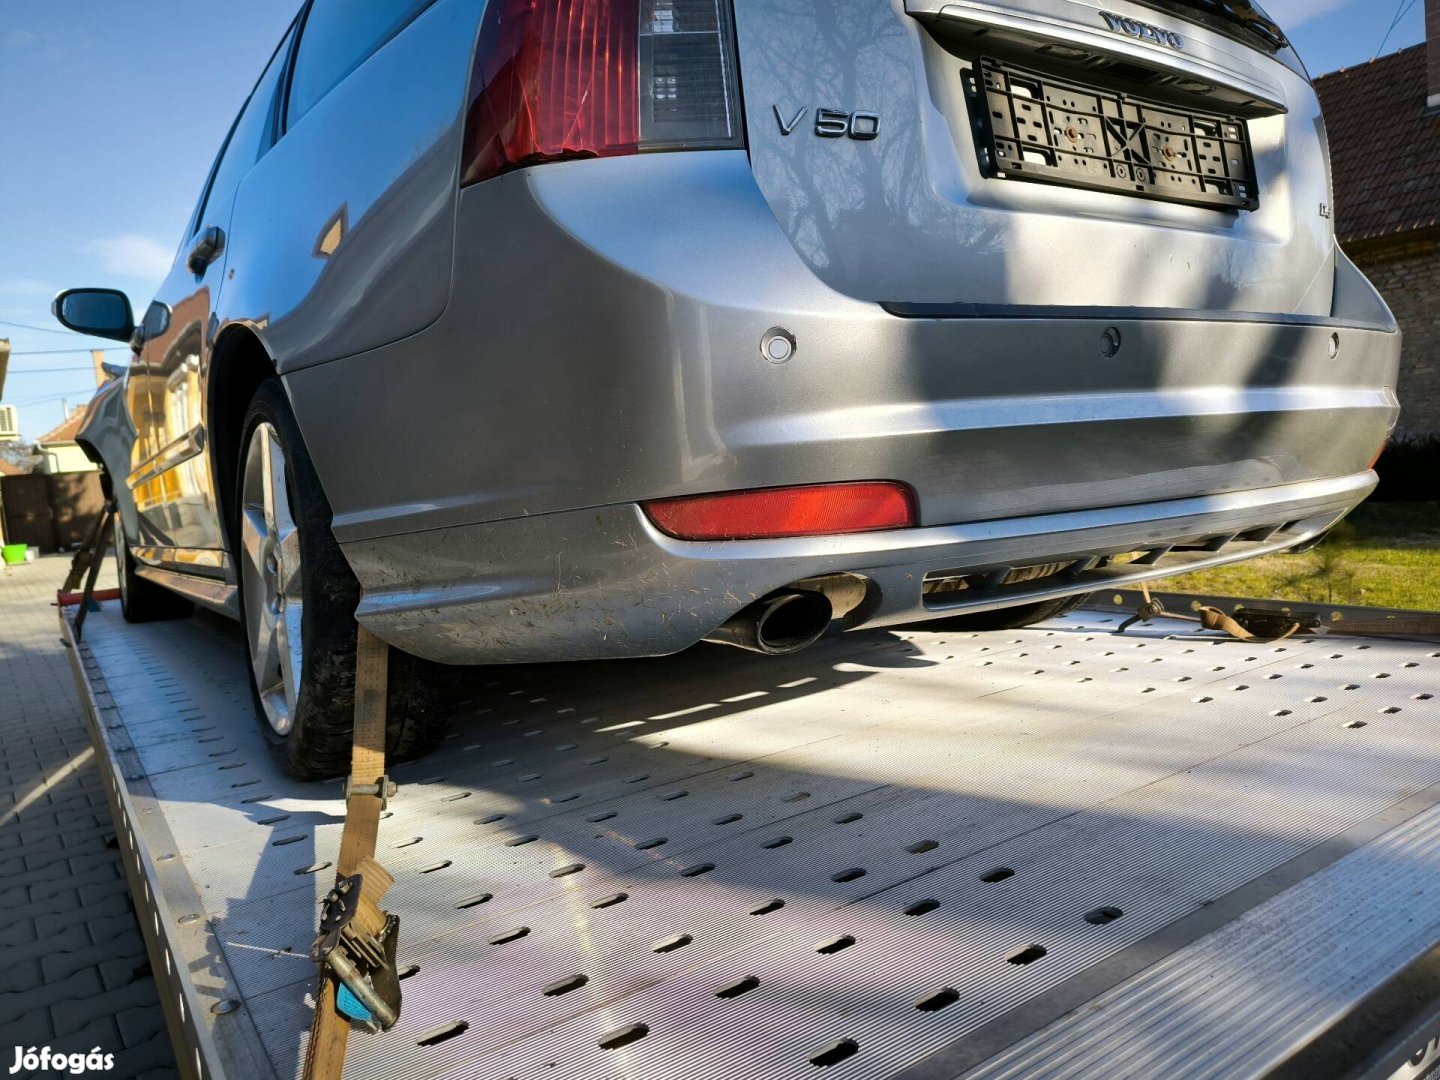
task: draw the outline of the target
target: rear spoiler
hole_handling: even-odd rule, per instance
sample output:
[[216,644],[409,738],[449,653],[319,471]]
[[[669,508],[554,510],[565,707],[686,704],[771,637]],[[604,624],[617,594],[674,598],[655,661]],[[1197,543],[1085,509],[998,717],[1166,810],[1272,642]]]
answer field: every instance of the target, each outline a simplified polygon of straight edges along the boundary
[[1289,40],[1279,25],[1251,0],[1134,0],[1141,5],[1192,17],[1196,11],[1205,13],[1220,21],[1260,39],[1270,49],[1278,51],[1289,47]]
[[[1050,5],[1044,13],[980,0],[905,0],[906,13],[926,23],[937,36],[957,36],[963,39],[982,38],[991,43],[999,41],[1041,49],[1064,47],[1070,54],[1125,61],[1197,84],[1206,101],[1221,103],[1239,115],[1253,117],[1287,112],[1284,89],[1261,64],[1188,42],[1186,49],[1156,48],[1153,44],[1108,29],[1102,12],[1078,1]],[[1157,8],[1174,0],[1139,0]]]

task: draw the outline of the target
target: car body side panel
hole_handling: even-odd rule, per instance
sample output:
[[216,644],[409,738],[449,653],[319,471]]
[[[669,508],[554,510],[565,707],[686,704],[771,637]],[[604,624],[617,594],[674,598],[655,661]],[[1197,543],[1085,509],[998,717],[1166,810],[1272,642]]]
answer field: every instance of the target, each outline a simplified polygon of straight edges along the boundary
[[218,305],[222,323],[242,322],[256,330],[283,372],[378,347],[417,332],[437,318],[447,302],[451,278],[460,127],[473,40],[482,5],[473,0],[438,0],[356,69],[300,119],[242,181],[235,202],[228,255],[229,276]]
[[[130,537],[138,561],[150,563],[175,563],[195,573],[218,576],[225,570],[224,544],[209,457],[205,409],[204,379],[210,347],[211,300],[224,273],[224,253],[198,276],[185,265],[183,250],[146,315],[147,339],[131,367],[129,382],[146,391],[145,409],[131,414],[140,441],[149,451],[124,480],[133,493],[139,517],[138,532]],[[213,206],[210,219],[223,227],[228,221],[228,206]]]
[[213,577],[224,577],[228,563],[211,465],[207,384],[215,333],[214,306],[226,276],[226,244],[237,183],[272,144],[274,111],[294,38],[293,25],[278,45],[228,131],[169,272],[140,323],[141,350],[132,364],[131,381],[145,390],[149,407],[132,417],[148,454],[125,479],[134,493],[139,514],[139,533],[130,538],[137,561]]

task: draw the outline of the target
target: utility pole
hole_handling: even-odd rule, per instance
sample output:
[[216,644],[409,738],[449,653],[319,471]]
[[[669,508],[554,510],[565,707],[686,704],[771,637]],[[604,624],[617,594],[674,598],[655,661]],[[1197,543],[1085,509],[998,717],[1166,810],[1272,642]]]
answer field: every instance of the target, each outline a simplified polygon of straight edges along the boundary
[[108,378],[103,369],[105,350],[91,350],[91,353],[97,387],[104,385]]

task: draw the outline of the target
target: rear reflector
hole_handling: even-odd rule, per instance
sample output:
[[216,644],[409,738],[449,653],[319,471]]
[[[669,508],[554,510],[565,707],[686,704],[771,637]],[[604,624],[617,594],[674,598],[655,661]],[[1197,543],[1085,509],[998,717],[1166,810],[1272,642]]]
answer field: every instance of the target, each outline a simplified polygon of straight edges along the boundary
[[656,527],[670,536],[685,540],[741,540],[826,535],[910,527],[916,524],[913,495],[907,486],[892,481],[813,485],[665,499],[642,503],[642,508]]
[[730,0],[489,0],[480,30],[471,76],[462,165],[462,185],[478,182],[512,168],[565,159],[629,155],[645,150],[731,148],[743,147]]

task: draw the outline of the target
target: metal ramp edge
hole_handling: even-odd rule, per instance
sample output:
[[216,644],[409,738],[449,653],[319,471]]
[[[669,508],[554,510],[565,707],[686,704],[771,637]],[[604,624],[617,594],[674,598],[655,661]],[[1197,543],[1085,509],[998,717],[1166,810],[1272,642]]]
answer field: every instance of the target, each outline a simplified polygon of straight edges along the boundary
[[270,1074],[272,1067],[250,1014],[236,997],[235,981],[220,945],[204,917],[204,904],[190,876],[160,804],[129,739],[124,720],[108,688],[102,668],[84,641],[75,640],[73,608],[60,608],[62,638],[100,767],[117,843],[175,1055],[177,1071],[188,1080],[245,1080]]
[[[843,635],[783,663],[716,651],[664,661],[495,670],[441,752],[396,771],[402,789],[382,830],[383,860],[396,871],[403,963],[418,967],[396,1032],[353,1040],[349,1077],[811,1077],[952,1076],[1016,1047],[1034,1065],[1077,1003],[1088,1016],[1157,969],[1344,868],[1425,817],[1440,791],[1440,646],[1331,638],[1269,646],[1213,643],[1173,624],[1111,639],[1115,616],[1088,612],[1030,631],[985,636],[929,630]],[[298,1055],[310,967],[303,954],[338,833],[338,791],[285,779],[263,751],[230,632],[211,622],[126,627],[109,606],[70,654],[102,761],[125,862],[185,1075],[290,1076]],[[1117,922],[1082,919],[1110,903],[1123,910]],[[1045,963],[1012,959],[1043,940]],[[1236,1063],[1229,1075],[1259,1075],[1255,1057]],[[581,973],[589,985],[546,992]],[[782,897],[784,911],[747,915]]]

